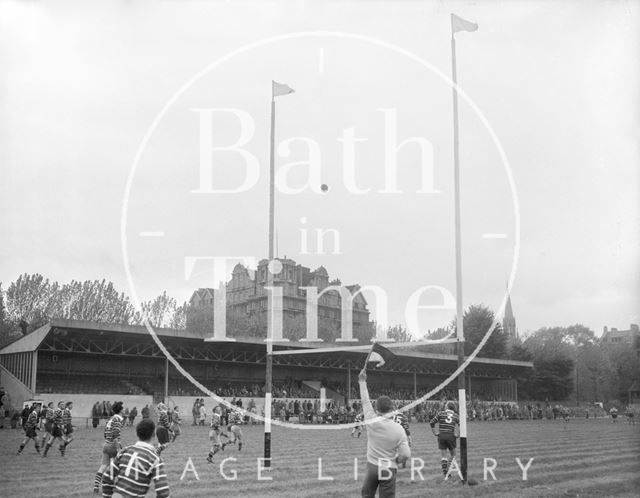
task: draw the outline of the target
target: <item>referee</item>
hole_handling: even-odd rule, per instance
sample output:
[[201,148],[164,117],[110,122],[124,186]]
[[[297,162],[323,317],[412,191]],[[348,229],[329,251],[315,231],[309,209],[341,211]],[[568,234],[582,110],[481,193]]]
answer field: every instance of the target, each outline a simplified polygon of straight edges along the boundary
[[[373,498],[379,488],[379,498],[395,498],[397,463],[404,463],[411,456],[407,437],[402,427],[391,419],[393,412],[393,405],[391,399],[387,396],[380,396],[377,400],[374,408],[370,400],[366,381],[367,377],[365,368],[359,373],[359,388],[368,440],[367,445],[367,469],[361,492],[362,498]],[[371,422],[378,416],[384,417],[379,420]]]

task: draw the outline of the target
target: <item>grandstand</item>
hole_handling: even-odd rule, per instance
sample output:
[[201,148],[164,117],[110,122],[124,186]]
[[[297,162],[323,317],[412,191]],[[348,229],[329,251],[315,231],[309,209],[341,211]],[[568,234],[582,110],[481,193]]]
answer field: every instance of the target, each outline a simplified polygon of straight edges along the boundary
[[[60,319],[52,321],[0,350],[1,382],[16,407],[29,399],[57,401],[63,399],[74,401],[76,416],[89,417],[94,402],[117,397],[124,400],[127,405],[139,407],[165,399],[179,406],[188,414],[195,398],[205,395],[171,365],[145,327]],[[266,343],[260,338],[237,338],[233,341],[211,342],[202,337],[183,330],[156,329],[157,337],[186,371],[206,387],[221,396],[253,399],[261,409],[265,374]],[[274,397],[318,398],[321,387],[338,405],[347,404],[355,391],[357,373],[362,367],[366,353],[358,351],[340,351],[338,345],[290,342],[275,344],[274,351],[289,349],[307,349],[311,353],[274,356]],[[397,357],[378,371],[369,373],[370,392],[398,393],[397,398],[412,399],[441,383],[457,366],[457,356],[417,351],[415,347],[394,347]],[[477,358],[467,367],[468,385],[472,396],[480,394],[505,401],[517,401],[517,376],[533,366],[530,362]],[[335,345],[336,351],[326,350]]]

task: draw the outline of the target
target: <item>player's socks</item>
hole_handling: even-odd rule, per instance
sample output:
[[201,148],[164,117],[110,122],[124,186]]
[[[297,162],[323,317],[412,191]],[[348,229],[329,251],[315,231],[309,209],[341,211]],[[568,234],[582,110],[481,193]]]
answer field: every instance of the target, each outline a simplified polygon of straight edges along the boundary
[[98,494],[100,490],[100,487],[102,483],[102,474],[101,472],[97,472],[94,479],[94,493]]
[[239,442],[238,445],[238,451],[241,451],[242,447],[242,442]]
[[46,457],[48,452],[52,445],[51,443],[47,443],[44,449],[43,457]]
[[449,461],[445,458],[442,458],[441,461],[441,468],[444,476],[446,477],[448,470],[449,465]]
[[21,454],[25,446],[25,444],[21,444],[17,453],[17,454]]
[[40,453],[40,447],[36,441],[35,446],[36,450],[39,455]]

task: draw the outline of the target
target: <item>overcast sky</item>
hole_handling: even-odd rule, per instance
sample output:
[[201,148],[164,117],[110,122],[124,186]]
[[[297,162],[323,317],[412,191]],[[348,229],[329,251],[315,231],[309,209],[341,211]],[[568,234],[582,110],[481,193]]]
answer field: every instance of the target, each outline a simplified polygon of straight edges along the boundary
[[[520,331],[582,322],[599,334],[604,326],[623,328],[640,321],[639,214],[639,3],[610,1],[518,2],[241,2],[113,1],[98,7],[81,2],[30,2],[0,3],[0,262],[0,280],[5,287],[21,273],[39,273],[58,281],[107,278],[131,295],[122,253],[121,220],[126,221],[126,248],[135,292],[144,300],[166,290],[180,300],[187,300],[195,287],[212,286],[210,264],[199,261],[189,279],[184,278],[186,256],[250,256],[258,260],[267,255],[270,80],[285,82],[297,92],[277,98],[276,160],[283,179],[276,197],[277,252],[312,268],[323,265],[344,284],[378,285],[388,295],[388,322],[406,323],[411,294],[429,285],[455,293],[453,185],[450,12],[479,24],[479,31],[456,34],[458,82],[468,98],[459,97],[464,305],[483,303],[498,312],[516,257],[516,224],[520,222],[520,252],[513,279],[512,303]],[[239,140],[243,131],[249,135],[242,149],[259,163],[259,176],[244,193],[199,194],[201,172],[210,167],[217,189],[235,189],[247,178],[246,160],[237,152],[212,152],[210,166],[202,165],[201,147],[228,146]],[[415,138],[397,151],[397,193],[384,192],[391,144]],[[449,322],[453,310],[421,310],[417,315],[420,330]],[[345,178],[345,135],[356,134],[353,167],[358,194]],[[339,255],[328,235],[323,254],[317,252],[315,229],[335,229],[340,235]],[[442,303],[442,297],[434,289],[421,296],[422,305]],[[307,183],[330,185],[326,194],[302,189]],[[309,180],[308,164],[311,152],[320,179]],[[201,138],[205,120],[211,128],[211,144]],[[240,123],[242,114],[253,124],[253,131]],[[367,293],[373,311],[382,307]],[[421,174],[430,160],[433,173]]]

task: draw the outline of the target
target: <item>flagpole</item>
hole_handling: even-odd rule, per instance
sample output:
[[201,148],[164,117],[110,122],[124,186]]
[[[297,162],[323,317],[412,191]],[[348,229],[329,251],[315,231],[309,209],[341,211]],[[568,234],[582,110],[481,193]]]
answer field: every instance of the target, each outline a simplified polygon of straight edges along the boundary
[[[265,394],[265,407],[264,414],[265,418],[264,431],[264,463],[265,467],[271,467],[271,407],[272,393],[273,345],[273,309],[272,295],[267,291],[268,296],[267,309],[267,330],[266,353]],[[273,260],[274,254],[274,224],[275,172],[274,148],[275,144],[275,100],[272,88],[271,115],[270,148],[269,211],[269,239],[268,256],[269,264]],[[267,269],[267,283],[268,287],[273,287],[273,277],[268,264]]]
[[[463,310],[462,280],[461,247],[460,179],[459,156],[459,137],[456,58],[455,41],[452,16],[451,52],[452,58],[453,102],[454,161],[455,235],[456,290],[456,321],[458,368],[464,363],[464,343]],[[460,468],[464,485],[467,481],[467,427],[465,377],[465,373],[463,370],[458,376],[458,398],[460,426]]]

